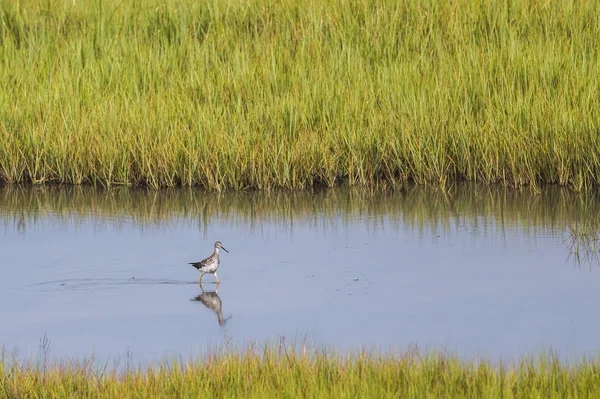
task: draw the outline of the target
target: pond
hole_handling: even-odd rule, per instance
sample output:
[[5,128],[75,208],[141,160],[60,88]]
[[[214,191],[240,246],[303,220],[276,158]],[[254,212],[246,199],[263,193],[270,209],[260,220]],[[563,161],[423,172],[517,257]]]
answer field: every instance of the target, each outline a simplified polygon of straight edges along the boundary
[[[7,187],[0,189],[0,345],[24,357],[34,356],[46,336],[51,356],[57,358],[94,356],[105,359],[127,356],[142,362],[173,356],[189,357],[220,345],[243,346],[252,341],[305,340],[313,346],[343,350],[370,349],[401,352],[414,345],[422,349],[441,349],[467,358],[514,359],[522,355],[552,350],[562,357],[596,356],[600,351],[600,319],[595,316],[600,299],[600,267],[594,257],[573,256],[568,227],[581,223],[600,225],[600,201],[596,195],[574,194],[552,186],[541,193],[460,184],[446,192],[412,186],[397,192],[375,192],[344,188],[293,193],[212,193],[191,189],[149,190],[120,188],[105,190],[88,187]],[[188,264],[210,255],[216,240],[220,240],[230,253],[221,252],[218,288],[213,275],[206,275],[199,287],[197,270]]]

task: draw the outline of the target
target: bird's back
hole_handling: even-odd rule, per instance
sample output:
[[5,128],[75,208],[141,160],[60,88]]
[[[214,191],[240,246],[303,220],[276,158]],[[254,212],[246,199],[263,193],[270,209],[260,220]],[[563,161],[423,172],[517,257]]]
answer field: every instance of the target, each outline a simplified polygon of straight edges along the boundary
[[198,262],[194,262],[188,263],[197,269],[199,270],[202,269],[209,267],[214,263],[219,263],[219,261],[218,257],[214,254]]

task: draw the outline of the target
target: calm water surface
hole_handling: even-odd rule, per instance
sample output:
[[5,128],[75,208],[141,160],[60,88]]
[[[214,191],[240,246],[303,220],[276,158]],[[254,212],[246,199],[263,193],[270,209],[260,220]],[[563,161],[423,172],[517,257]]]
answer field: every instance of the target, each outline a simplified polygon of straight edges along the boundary
[[[304,338],[313,343],[350,351],[361,347],[403,351],[415,344],[422,348],[442,348],[468,358],[508,359],[551,349],[565,357],[596,356],[600,351],[600,319],[596,317],[600,296],[600,266],[592,259],[578,260],[569,254],[568,225],[586,221],[600,226],[600,200],[551,188],[542,194],[476,187],[457,187],[447,193],[415,188],[391,194],[375,194],[347,189],[297,194],[224,193],[220,195],[182,189],[157,192],[121,189],[105,191],[88,188],[11,188],[0,189],[0,343],[8,353],[16,347],[22,356],[34,356],[44,335],[49,338],[52,357],[95,355],[104,359],[128,355],[141,362],[175,354],[187,357],[224,343],[242,346],[251,341]],[[210,254],[215,240],[221,240],[230,253],[221,253],[220,284],[217,291],[213,276],[205,276],[202,288],[197,284],[198,272],[188,264]]]

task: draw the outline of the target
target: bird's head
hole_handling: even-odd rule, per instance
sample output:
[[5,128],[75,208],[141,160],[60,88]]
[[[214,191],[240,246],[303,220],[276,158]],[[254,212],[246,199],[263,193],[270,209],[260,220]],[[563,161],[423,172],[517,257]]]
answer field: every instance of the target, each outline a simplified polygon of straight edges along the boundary
[[222,249],[226,252],[229,253],[229,251],[225,249],[220,241],[216,241],[218,242],[215,242],[215,248]]

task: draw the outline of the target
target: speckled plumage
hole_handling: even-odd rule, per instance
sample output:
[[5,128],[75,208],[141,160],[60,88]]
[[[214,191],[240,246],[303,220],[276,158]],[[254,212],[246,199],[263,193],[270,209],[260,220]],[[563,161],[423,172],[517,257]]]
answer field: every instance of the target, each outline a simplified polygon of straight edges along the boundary
[[217,274],[217,270],[220,264],[219,254],[219,250],[222,249],[226,252],[228,252],[222,245],[221,241],[217,241],[214,245],[214,250],[213,254],[199,262],[194,262],[188,263],[198,269],[201,273],[198,282],[201,283],[204,274],[214,274],[216,279],[216,283],[219,284],[219,280]]

